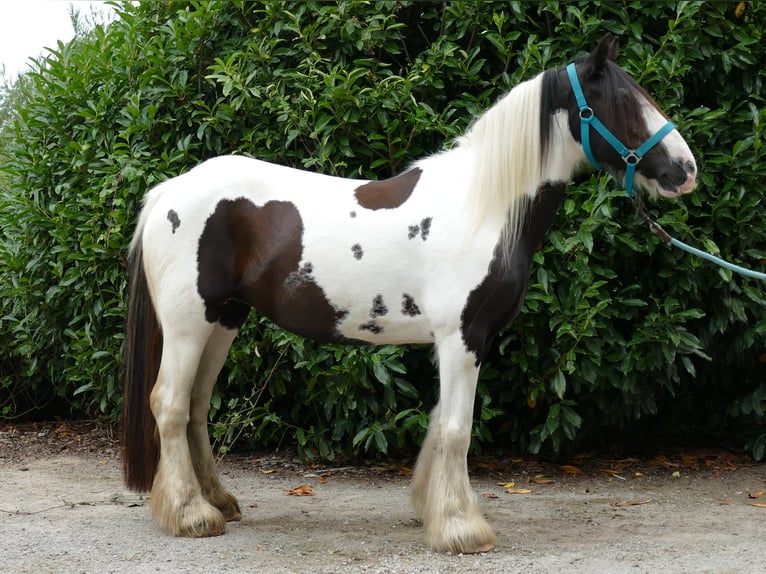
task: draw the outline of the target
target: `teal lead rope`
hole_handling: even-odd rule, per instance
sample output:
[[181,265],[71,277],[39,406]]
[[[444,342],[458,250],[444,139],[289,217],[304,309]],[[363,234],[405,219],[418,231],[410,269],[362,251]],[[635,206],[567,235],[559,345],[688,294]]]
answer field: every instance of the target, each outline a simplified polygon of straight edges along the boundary
[[729,262],[702,250],[693,247],[671,236],[657,223],[646,214],[643,203],[639,200],[635,200],[638,212],[648,224],[651,231],[659,237],[665,244],[672,245],[724,268],[750,278],[766,280],[766,273],[754,271]]

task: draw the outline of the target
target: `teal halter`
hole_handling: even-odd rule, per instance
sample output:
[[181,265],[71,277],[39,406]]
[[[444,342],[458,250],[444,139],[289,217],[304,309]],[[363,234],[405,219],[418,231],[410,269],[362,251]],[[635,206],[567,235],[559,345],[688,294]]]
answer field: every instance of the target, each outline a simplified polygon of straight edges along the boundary
[[606,127],[595,115],[592,109],[587,104],[576,72],[575,65],[572,63],[567,66],[567,71],[579,109],[581,122],[581,141],[586,157],[595,169],[600,169],[601,165],[593,156],[590,145],[590,130],[591,126],[614,148],[626,164],[625,188],[629,197],[633,197],[633,183],[636,166],[647,152],[664,138],[675,126],[672,122],[668,122],[657,132],[636,149],[631,149],[626,146],[613,134]]

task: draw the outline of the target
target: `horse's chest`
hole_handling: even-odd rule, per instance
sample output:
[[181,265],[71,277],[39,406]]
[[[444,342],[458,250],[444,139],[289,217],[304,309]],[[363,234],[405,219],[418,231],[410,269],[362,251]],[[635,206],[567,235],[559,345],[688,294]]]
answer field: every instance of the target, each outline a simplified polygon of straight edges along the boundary
[[565,182],[554,182],[542,186],[529,210],[524,227],[517,241],[512,255],[508,258],[502,257],[503,247],[501,242],[498,246],[488,272],[481,282],[470,292],[461,315],[461,331],[466,347],[476,355],[478,363],[484,359],[497,333],[511,322],[518,314],[522,307],[527,286],[528,277],[533,255],[539,247],[552,223],[566,187]]

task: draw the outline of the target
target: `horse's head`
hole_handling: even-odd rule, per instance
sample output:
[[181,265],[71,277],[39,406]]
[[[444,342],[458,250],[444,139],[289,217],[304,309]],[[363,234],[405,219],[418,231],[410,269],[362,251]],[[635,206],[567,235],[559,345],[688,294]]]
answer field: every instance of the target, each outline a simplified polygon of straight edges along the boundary
[[572,93],[568,110],[570,130],[574,138],[581,143],[590,162],[597,168],[602,166],[620,181],[624,181],[630,194],[634,185],[654,195],[674,197],[691,192],[696,186],[697,168],[694,157],[688,145],[650,95],[614,62],[618,48],[617,40],[607,33],[593,52],[579,60],[567,70]]

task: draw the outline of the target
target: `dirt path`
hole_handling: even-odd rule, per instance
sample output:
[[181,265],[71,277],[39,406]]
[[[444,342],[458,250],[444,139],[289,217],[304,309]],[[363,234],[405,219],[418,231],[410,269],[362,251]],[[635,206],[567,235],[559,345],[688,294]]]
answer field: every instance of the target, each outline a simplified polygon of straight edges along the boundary
[[[242,522],[229,524],[223,537],[195,540],[171,538],[157,530],[141,497],[123,490],[114,442],[105,441],[98,452],[70,447],[18,450],[0,430],[0,559],[0,573],[182,573],[187,572],[346,573],[369,572],[392,573],[645,573],[766,573],[766,508],[755,506],[766,499],[749,497],[766,489],[766,466],[699,458],[611,461],[611,469],[584,459],[582,474],[569,474],[555,467],[543,467],[544,478],[534,479],[541,467],[526,461],[480,464],[473,482],[483,509],[498,534],[498,549],[488,554],[472,556],[435,555],[423,545],[421,529],[410,510],[407,470],[394,465],[306,469],[288,457],[268,455],[230,458],[222,463],[225,484],[238,496],[244,515]],[[302,484],[313,487],[314,497],[287,496],[284,491]],[[498,482],[512,482],[532,493],[508,494]]]

